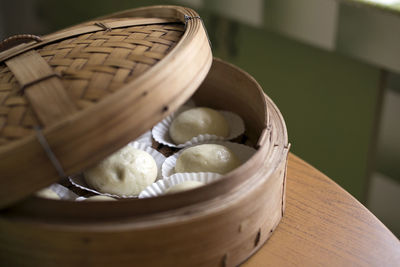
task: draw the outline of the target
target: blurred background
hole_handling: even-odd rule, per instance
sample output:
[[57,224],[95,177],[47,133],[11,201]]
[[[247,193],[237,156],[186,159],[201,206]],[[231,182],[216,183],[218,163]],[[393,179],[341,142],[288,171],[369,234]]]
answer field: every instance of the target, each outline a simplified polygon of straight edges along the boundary
[[266,92],[278,105],[286,121],[293,152],[326,174],[366,206],[399,237],[400,235],[400,14],[400,0],[222,0],[218,1],[202,0],[158,1],[110,0],[0,0],[0,40],[15,34],[28,33],[43,35],[97,17],[121,10],[156,4],[176,4],[194,8],[204,20],[213,46],[213,54],[244,69],[256,78]]

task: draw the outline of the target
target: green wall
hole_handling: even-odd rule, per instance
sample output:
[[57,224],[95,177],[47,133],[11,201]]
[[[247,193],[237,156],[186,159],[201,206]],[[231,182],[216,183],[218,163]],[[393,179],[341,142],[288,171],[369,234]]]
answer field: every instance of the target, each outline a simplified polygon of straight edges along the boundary
[[[230,44],[223,40],[218,40],[223,34],[209,34],[217,38],[217,46],[214,50],[214,55],[219,56],[239,66],[254,76],[264,89],[267,94],[275,101],[283,114],[288,128],[289,138],[292,145],[291,151],[298,155],[322,171],[360,200],[364,200],[367,183],[366,176],[368,156],[368,152],[373,130],[380,74],[379,69],[341,55],[314,48],[288,39],[267,31],[246,26],[231,22],[232,26],[226,26],[226,21],[221,23],[221,28],[237,27],[231,32],[237,32],[234,39],[237,45],[236,49],[229,48]],[[218,23],[207,29],[219,29]],[[236,53],[227,53],[230,49]]]

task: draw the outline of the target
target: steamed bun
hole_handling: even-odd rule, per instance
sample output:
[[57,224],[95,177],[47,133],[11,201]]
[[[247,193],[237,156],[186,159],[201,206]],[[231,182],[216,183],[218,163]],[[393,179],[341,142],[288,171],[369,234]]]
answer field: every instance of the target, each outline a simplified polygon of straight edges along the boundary
[[52,199],[60,199],[60,196],[50,188],[45,188],[41,190],[37,192],[36,191],[36,196],[43,198]]
[[109,196],[101,195],[94,195],[96,196],[92,196],[85,199],[85,201],[116,201],[116,199]]
[[100,192],[114,194],[120,196],[124,195],[129,196],[133,196],[137,195],[145,188],[156,180],[157,176],[157,166],[155,161],[151,155],[144,151],[140,150],[128,145],[123,148],[104,160],[96,166],[84,172],[85,181],[92,187]]
[[209,134],[223,137],[227,137],[230,131],[228,123],[223,115],[217,111],[213,109],[204,107],[200,107],[187,110],[178,115],[173,121],[169,129],[169,134],[172,140],[177,144],[182,144],[201,134]]
[[226,147],[222,145],[214,144],[204,144],[191,147],[183,151],[179,156],[176,162],[175,171],[176,173],[191,172],[212,172],[221,174],[225,174],[229,172],[238,167],[241,163],[237,157],[231,150]]

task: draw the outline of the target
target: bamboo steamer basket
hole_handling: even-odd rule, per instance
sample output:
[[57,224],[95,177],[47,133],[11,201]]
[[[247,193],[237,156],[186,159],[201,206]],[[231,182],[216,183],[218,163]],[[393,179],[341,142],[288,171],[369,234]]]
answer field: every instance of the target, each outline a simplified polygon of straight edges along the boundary
[[[38,43],[29,41],[11,48],[0,54],[1,131],[0,136],[0,262],[10,265],[73,266],[94,266],[115,264],[122,266],[235,266],[247,259],[270,237],[283,215],[285,204],[286,165],[289,147],[285,123],[277,107],[250,75],[234,66],[212,57],[206,33],[197,13],[190,9],[172,6],[157,6],[126,11],[40,38]],[[59,175],[70,175],[93,165],[147,130],[186,101],[191,96],[200,105],[233,111],[244,119],[246,126],[245,135],[257,150],[254,156],[241,166],[214,183],[186,192],[154,198],[104,202],[77,202],[45,199],[29,196],[35,191],[61,179]]]

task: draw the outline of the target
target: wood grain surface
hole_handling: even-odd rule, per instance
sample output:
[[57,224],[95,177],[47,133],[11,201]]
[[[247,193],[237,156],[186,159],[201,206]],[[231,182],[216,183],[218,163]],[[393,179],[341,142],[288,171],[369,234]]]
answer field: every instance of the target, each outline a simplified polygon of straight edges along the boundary
[[246,267],[257,266],[400,266],[400,242],[376,217],[353,197],[326,176],[293,154],[289,154],[286,202],[286,209],[283,219],[272,236],[257,253],[242,265]]

